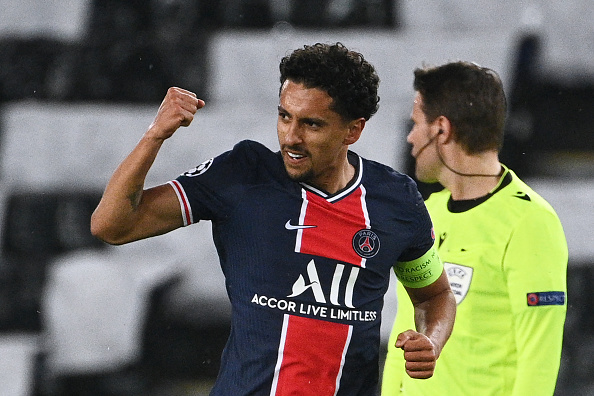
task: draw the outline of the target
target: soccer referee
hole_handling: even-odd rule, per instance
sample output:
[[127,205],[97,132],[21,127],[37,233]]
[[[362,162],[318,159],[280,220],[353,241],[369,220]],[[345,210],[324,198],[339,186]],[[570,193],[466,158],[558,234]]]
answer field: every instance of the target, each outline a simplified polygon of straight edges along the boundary
[[412,307],[402,287],[398,285],[398,312],[391,338],[383,378],[382,395],[452,395],[463,396],[500,395],[504,396],[553,395],[559,368],[566,308],[566,276],[568,255],[566,239],[558,217],[552,207],[499,161],[498,153],[502,145],[506,106],[501,80],[494,71],[468,62],[453,62],[441,66],[415,69],[414,87],[416,92],[412,114],[413,127],[408,136],[416,166],[415,172],[419,181],[441,183],[445,189],[430,196],[426,204],[434,223],[436,243],[457,302],[457,316],[451,338],[438,359],[433,377],[423,381],[413,380],[405,374],[403,352],[395,347],[395,336],[402,331],[415,326]]

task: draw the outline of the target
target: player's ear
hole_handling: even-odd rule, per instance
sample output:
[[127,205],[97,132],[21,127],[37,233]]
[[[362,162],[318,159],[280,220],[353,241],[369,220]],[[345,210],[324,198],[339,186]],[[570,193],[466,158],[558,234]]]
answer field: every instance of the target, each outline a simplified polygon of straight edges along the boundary
[[346,145],[351,145],[358,141],[364,128],[366,121],[363,117],[350,122],[348,126],[349,130],[348,133],[343,142]]

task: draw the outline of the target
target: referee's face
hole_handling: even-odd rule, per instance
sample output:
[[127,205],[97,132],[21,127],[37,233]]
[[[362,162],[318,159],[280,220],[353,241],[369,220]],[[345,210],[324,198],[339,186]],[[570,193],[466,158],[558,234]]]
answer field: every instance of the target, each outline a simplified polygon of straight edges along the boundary
[[333,100],[325,91],[317,88],[307,88],[302,84],[287,80],[281,88],[278,112],[277,130],[280,148],[286,170],[290,178],[296,181],[308,183],[329,193],[333,193],[345,187],[354,173],[354,169],[349,164],[347,158],[348,146],[357,141],[365,124],[365,119],[345,121],[340,115],[330,108]]
[[414,98],[411,119],[413,126],[407,137],[407,142],[412,145],[411,154],[415,159],[415,175],[418,180],[422,182],[431,183],[438,181],[437,179],[440,167],[439,157],[437,154],[437,140],[438,128],[437,126],[427,122],[426,116],[422,109],[422,96],[418,91]]

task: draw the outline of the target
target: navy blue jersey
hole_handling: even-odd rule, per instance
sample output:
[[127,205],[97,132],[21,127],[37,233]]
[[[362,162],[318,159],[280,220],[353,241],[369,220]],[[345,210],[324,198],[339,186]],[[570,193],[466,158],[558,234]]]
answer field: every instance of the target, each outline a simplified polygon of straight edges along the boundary
[[349,159],[357,169],[353,182],[336,194],[329,195],[309,185],[292,181],[286,174],[281,156],[258,143],[243,140],[232,150],[206,162],[170,182],[178,195],[186,226],[202,219],[212,221],[213,234],[232,307],[232,332],[223,353],[221,369],[211,395],[373,395],[377,386],[381,312],[392,269],[398,262],[414,260],[428,251],[433,245],[431,221],[415,184],[410,178],[382,165],[349,152]]

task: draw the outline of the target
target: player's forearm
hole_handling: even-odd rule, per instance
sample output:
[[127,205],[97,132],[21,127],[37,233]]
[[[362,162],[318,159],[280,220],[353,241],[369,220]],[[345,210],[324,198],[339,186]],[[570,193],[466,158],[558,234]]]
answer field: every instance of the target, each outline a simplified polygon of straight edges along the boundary
[[108,243],[117,244],[126,242],[126,235],[130,233],[138,219],[139,213],[138,209],[142,198],[146,176],[155,159],[164,140],[151,137],[147,132],[128,156],[119,166],[112,176],[103,194],[101,201],[91,217],[91,230],[92,234]]
[[415,322],[417,331],[426,335],[434,343],[438,355],[440,354],[451,334],[455,320],[456,306],[455,298],[448,285],[448,288],[435,295],[428,300],[415,305]]

